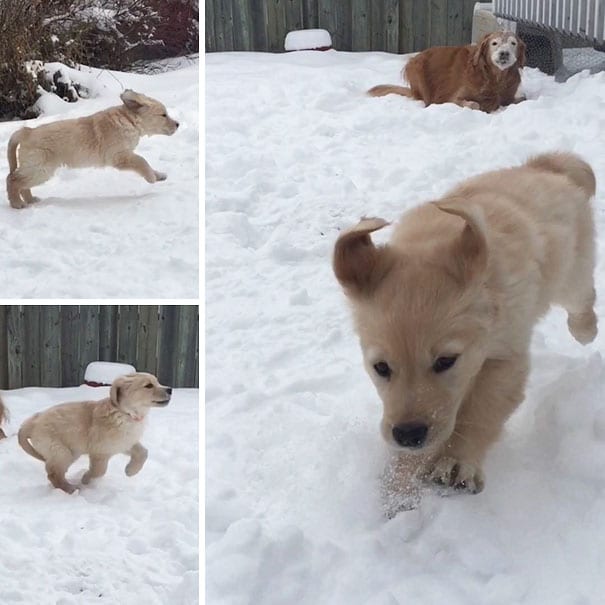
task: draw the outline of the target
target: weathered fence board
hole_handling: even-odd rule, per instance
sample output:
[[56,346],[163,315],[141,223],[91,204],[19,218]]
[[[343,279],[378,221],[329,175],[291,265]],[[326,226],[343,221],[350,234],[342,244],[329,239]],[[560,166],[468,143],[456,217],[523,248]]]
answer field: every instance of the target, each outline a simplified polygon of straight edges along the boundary
[[456,45],[470,43],[474,0],[351,0],[347,2],[340,0],[206,0],[206,51],[265,51],[280,52],[284,50],[284,40],[287,32],[295,29],[324,28],[331,33],[334,49],[346,51],[366,51],[373,50],[399,53],[419,51],[434,45]]
[[77,305],[10,305],[0,307],[0,389],[33,386],[56,387],[82,385],[86,366],[94,360],[129,362],[140,371],[150,372],[158,376],[163,383],[178,387],[199,387],[199,362],[198,307],[193,305],[142,306],[132,305],[121,306]]

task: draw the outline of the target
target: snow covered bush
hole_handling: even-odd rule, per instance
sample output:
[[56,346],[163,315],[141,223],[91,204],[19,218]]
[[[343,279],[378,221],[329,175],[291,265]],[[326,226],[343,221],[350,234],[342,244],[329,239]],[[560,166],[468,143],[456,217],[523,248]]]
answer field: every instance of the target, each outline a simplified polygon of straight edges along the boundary
[[37,68],[38,63],[59,62],[72,67],[82,64],[88,66],[123,70],[137,59],[156,58],[197,51],[199,44],[198,18],[199,6],[198,0],[52,0],[0,0],[0,34],[2,41],[0,48],[0,120],[4,119],[33,117],[32,108],[38,96],[39,87],[56,94],[63,99],[72,102],[85,95],[77,80],[66,78],[64,72],[56,71],[49,75],[47,70]]

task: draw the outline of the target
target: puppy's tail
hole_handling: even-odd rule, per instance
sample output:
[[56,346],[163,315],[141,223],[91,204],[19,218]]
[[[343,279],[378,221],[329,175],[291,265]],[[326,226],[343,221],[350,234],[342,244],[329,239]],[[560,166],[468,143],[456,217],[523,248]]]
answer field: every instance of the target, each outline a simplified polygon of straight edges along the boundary
[[374,97],[384,96],[390,94],[396,94],[407,97],[412,97],[411,89],[406,87],[394,85],[377,85],[367,91],[367,94]]
[[33,447],[29,441],[33,421],[36,417],[36,414],[23,423],[18,432],[18,441],[20,446],[29,454],[33,457],[41,461],[45,462],[45,459]]
[[580,188],[590,197],[594,196],[596,189],[596,179],[593,171],[590,165],[575,154],[569,153],[559,152],[540,155],[532,158],[527,163],[527,165],[538,169],[563,175]]
[[22,128],[13,133],[8,142],[7,155],[9,165],[9,169],[10,173],[14,172],[17,168],[18,164],[17,159],[17,148],[25,131],[25,128]]
[[[0,426],[7,420],[8,416],[8,412],[6,407],[0,398]],[[0,439],[2,439],[6,437],[6,435],[2,429],[1,427],[0,430]]]

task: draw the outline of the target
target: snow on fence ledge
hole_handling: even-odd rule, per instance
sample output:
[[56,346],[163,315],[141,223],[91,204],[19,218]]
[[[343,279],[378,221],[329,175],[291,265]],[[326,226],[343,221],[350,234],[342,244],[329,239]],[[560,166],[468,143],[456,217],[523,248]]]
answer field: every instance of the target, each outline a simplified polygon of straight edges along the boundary
[[520,21],[579,37],[601,44],[604,40],[605,20],[605,0],[493,0],[494,13],[498,16],[509,20]]

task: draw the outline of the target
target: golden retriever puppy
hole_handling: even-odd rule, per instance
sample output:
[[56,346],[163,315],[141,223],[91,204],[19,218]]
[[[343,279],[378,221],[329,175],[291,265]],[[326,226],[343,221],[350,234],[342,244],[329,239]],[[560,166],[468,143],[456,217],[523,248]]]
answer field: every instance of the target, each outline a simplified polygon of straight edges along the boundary
[[8,416],[8,413],[6,408],[1,399],[0,402],[0,439],[6,438],[6,433],[2,430],[1,425],[4,423]]
[[380,218],[367,218],[339,236],[334,249],[333,268],[352,305],[354,321],[361,343],[365,366],[383,403],[382,437],[404,455],[406,471],[436,483],[477,493],[484,487],[482,464],[487,451],[497,438],[507,418],[524,398],[532,329],[553,303],[567,310],[567,325],[572,336],[583,345],[593,340],[597,333],[593,272],[595,264],[594,223],[589,199],[595,194],[595,177],[589,165],[574,154],[554,153],[534,157],[523,166],[486,173],[462,183],[440,199],[405,212],[387,245],[375,246],[369,234],[388,224]]
[[12,135],[8,144],[8,159],[10,172],[7,178],[7,191],[10,204],[13,208],[22,208],[37,200],[32,196],[31,188],[42,184],[52,177],[55,171],[62,166],[73,168],[92,167],[112,167],[122,170],[134,171],[150,183],[166,180],[166,175],[154,170],[144,158],[134,153],[141,137],[155,135],[173,135],[180,124],[168,115],[165,106],[156,100],[131,90],[126,90],[120,95],[123,105],[109,108],[86,117],[59,121],[33,128],[23,127]]
[[110,457],[123,452],[131,457],[125,468],[126,475],[131,476],[139,472],[147,459],[147,451],[139,442],[145,427],[145,420],[150,408],[166,406],[170,401],[172,388],[160,385],[155,376],[147,373],[135,373],[120,377],[113,381],[108,398],[97,401],[76,402],[60,404],[35,414],[23,423],[18,433],[19,444],[29,454],[45,463],[48,478],[52,485],[70,494],[77,488],[66,480],[65,472],[81,455],[88,454],[90,462],[89,468],[82,478],[82,484],[88,484],[91,479],[100,477],[105,474]]
[[367,92],[372,96],[381,96],[392,93],[423,101],[426,105],[447,103],[449,102],[487,112],[491,112],[501,107],[522,101],[525,97],[515,97],[521,80],[519,69],[525,65],[525,43],[511,32],[495,32],[485,35],[478,45],[470,45],[455,47],[433,47],[419,53],[408,61],[404,69],[404,76],[410,87],[386,85],[375,86]]

